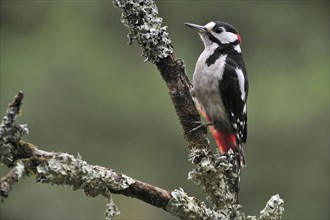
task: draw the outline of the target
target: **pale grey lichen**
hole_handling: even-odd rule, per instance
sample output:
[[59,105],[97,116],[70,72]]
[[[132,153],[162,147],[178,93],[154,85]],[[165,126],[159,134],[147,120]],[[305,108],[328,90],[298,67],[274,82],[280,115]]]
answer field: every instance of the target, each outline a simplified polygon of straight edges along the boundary
[[13,157],[12,150],[14,148],[12,144],[8,143],[4,143],[6,142],[0,140],[0,161],[5,164],[12,164],[14,159]]
[[229,218],[244,219],[244,215],[239,211],[241,209],[241,205],[237,204],[237,196],[235,191],[234,184],[239,178],[232,164],[235,159],[235,155],[233,151],[230,151],[226,154],[222,155],[216,154],[212,155],[210,151],[206,149],[192,149],[190,153],[189,159],[194,163],[195,167],[188,175],[188,179],[193,180],[197,186],[201,187],[203,191],[207,196],[207,200],[213,205],[213,209],[217,210],[221,210]]
[[284,212],[284,200],[280,198],[278,194],[273,196],[272,196],[270,200],[267,203],[265,207],[261,212],[260,210],[260,217],[257,219],[262,220],[276,220],[281,219],[282,216]]
[[135,41],[143,46],[143,51],[142,56],[146,57],[146,61],[150,61],[153,63],[157,63],[161,59],[165,58],[173,53],[173,49],[169,35],[166,30],[166,26],[162,27],[162,18],[158,17],[158,9],[154,1],[150,0],[112,0],[115,6],[122,9],[123,13],[122,14],[121,22],[128,28],[129,32],[128,36],[129,40],[129,44],[131,44]]
[[107,220],[111,220],[114,216],[120,215],[120,212],[118,208],[114,203],[110,192],[108,189],[106,193],[107,199],[106,210],[104,214],[105,215],[105,219]]
[[18,179],[24,176],[25,174],[25,165],[20,161],[18,162],[17,163],[15,167],[16,168],[15,172],[18,178]]
[[207,208],[204,202],[203,202],[199,200],[194,197],[189,197],[181,188],[179,189],[173,190],[171,194],[172,196],[166,208],[169,212],[175,216],[182,218],[180,219],[213,220],[222,219],[226,219],[226,216],[221,213],[222,212],[217,212]]
[[260,215],[258,218],[255,216],[248,216],[247,219],[250,220],[277,220],[281,219],[284,212],[284,200],[280,198],[278,194],[277,194],[273,196],[272,196],[270,200],[267,203],[265,207],[261,212],[260,210]]
[[10,104],[2,121],[0,125],[0,162],[10,166],[14,163],[14,159],[13,155],[15,155],[17,150],[14,145],[20,141],[23,135],[28,134],[28,130],[27,125],[20,125],[16,122],[16,118],[20,115],[20,108],[21,102],[23,98],[23,93],[19,92],[12,103]]
[[104,194],[108,188],[117,191],[125,189],[129,187],[134,181],[133,179],[128,177],[124,175],[119,175],[111,169],[107,169],[96,165],[90,165],[86,162],[73,156],[66,153],[54,153],[54,155],[46,162],[37,166],[37,178],[38,182],[55,184],[60,185],[68,185],[72,186],[74,190],[83,189],[87,196],[94,197],[100,194]]

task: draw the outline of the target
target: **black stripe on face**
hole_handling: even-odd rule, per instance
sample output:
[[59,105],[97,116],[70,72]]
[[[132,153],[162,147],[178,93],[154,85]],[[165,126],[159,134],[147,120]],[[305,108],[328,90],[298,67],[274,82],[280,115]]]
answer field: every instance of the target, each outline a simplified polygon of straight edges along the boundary
[[215,50],[206,60],[206,65],[209,66],[210,66],[215,63],[218,58],[219,58],[222,53],[221,54],[221,50],[220,45],[219,47],[215,49]]
[[210,40],[211,42],[218,43],[216,44],[222,45],[220,41],[214,36],[209,32],[207,32],[207,36]]

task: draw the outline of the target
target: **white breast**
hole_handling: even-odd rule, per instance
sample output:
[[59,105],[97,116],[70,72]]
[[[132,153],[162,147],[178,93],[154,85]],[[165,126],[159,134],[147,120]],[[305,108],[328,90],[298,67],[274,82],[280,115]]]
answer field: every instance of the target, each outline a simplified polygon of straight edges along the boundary
[[223,55],[218,58],[215,63],[209,66],[206,65],[206,59],[213,53],[217,46],[218,45],[214,45],[203,51],[198,60],[196,64],[195,71],[193,77],[193,83],[194,89],[193,89],[195,96],[200,103],[204,109],[206,113],[211,119],[213,121],[221,119],[226,120],[228,117],[224,107],[219,89],[219,80],[222,79],[223,74],[227,55]]

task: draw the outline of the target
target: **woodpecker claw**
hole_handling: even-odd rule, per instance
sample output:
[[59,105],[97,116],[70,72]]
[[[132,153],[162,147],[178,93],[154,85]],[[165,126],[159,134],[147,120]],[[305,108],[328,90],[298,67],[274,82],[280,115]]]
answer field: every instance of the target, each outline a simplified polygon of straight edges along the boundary
[[191,133],[202,128],[204,129],[205,133],[207,133],[207,126],[213,125],[213,123],[204,123],[200,121],[195,121],[191,123],[196,124],[198,124],[198,126],[197,126],[188,132],[189,133]]

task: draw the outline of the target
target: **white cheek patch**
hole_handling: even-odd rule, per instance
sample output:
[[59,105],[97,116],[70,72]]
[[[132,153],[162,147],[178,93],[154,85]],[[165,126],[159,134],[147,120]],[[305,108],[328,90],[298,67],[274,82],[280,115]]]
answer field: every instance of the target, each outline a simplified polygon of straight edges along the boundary
[[215,26],[215,22],[212,21],[208,23],[204,26],[207,30],[208,31],[210,32],[213,28]]
[[215,34],[218,39],[219,39],[222,44],[226,44],[236,42],[234,41],[238,40],[238,38],[236,34],[230,32],[224,31],[219,34]]

